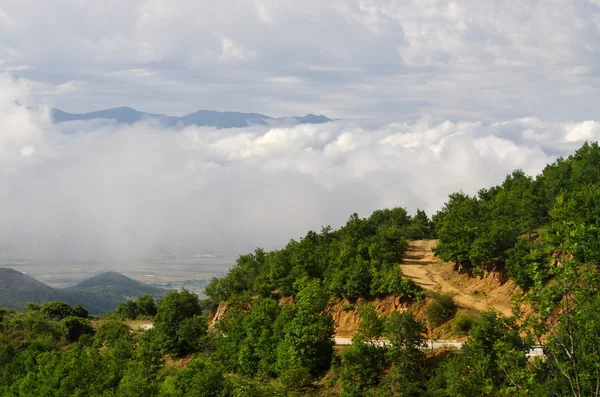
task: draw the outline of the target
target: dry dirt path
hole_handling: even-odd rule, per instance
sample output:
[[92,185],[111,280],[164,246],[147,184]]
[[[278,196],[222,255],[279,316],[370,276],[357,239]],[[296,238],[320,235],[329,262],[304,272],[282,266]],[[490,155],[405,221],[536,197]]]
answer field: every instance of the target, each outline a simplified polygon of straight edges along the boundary
[[434,256],[432,250],[437,244],[439,240],[416,240],[410,242],[400,267],[404,275],[414,280],[416,284],[426,289],[453,295],[456,302],[459,307],[473,309],[479,311],[485,311],[493,309],[502,313],[508,316],[512,315],[512,308],[508,305],[489,302],[487,299],[474,296],[463,292],[443,277],[441,270],[434,265],[441,263],[440,259]]

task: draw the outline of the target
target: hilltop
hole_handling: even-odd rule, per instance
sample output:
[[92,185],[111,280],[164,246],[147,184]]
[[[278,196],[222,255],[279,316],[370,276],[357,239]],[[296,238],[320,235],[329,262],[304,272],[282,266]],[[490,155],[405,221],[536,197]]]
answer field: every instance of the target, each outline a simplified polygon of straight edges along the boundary
[[310,114],[300,117],[296,116],[276,118],[257,113],[223,112],[208,110],[202,110],[180,117],[143,112],[127,107],[119,107],[108,109],[81,114],[68,113],[58,109],[51,109],[52,120],[57,123],[80,120],[109,119],[125,124],[131,124],[142,121],[151,120],[157,121],[165,127],[186,127],[191,125],[200,126],[209,126],[219,128],[239,128],[257,125],[267,125],[271,126],[305,124],[321,124],[331,121],[327,116]]
[[73,287],[62,289],[53,288],[24,273],[8,268],[0,268],[0,306],[12,309],[23,309],[28,302],[34,302],[40,304],[51,301],[62,301],[72,305],[81,304],[92,314],[99,314],[114,310],[118,304],[130,298],[134,298],[146,293],[157,296],[164,295],[167,291],[163,289],[147,285],[115,272],[102,273],[85,280]]
[[9,268],[0,268],[0,307],[4,307],[12,309],[22,309],[26,303],[31,301],[41,303],[57,300],[62,301],[66,301],[70,298],[68,294],[47,285],[26,274],[20,272]]

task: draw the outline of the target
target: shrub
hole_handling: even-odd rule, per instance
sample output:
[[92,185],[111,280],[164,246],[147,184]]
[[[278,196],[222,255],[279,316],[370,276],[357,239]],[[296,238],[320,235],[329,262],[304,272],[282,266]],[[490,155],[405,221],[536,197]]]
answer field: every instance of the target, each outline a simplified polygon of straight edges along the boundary
[[342,311],[344,312],[353,311],[355,308],[356,307],[352,304],[346,304],[342,306]]
[[311,384],[311,380],[310,373],[306,368],[299,366],[291,366],[285,370],[281,373],[279,378],[281,382],[287,390],[292,391],[297,391]]
[[148,294],[144,294],[139,297],[136,302],[137,306],[137,313],[140,315],[152,316],[156,315],[157,307],[155,302],[152,296]]
[[96,336],[99,340],[108,342],[111,344],[113,344],[119,340],[125,340],[129,339],[131,330],[129,326],[121,322],[117,321],[110,321],[101,325]]
[[41,308],[41,312],[46,315],[55,320],[61,320],[67,317],[74,315],[73,311],[70,305],[66,303],[57,301],[52,301],[44,304]]
[[137,302],[128,300],[119,304],[116,309],[115,313],[123,318],[126,318],[134,320],[136,319],[139,313],[138,306]]
[[471,331],[473,325],[477,322],[476,316],[463,314],[464,315],[457,316],[454,323],[453,328],[456,334],[462,335],[466,334]]
[[433,301],[427,306],[426,311],[427,317],[430,324],[436,327],[448,321],[453,318],[456,312],[457,307],[452,296],[447,294],[437,294],[433,296]]
[[91,334],[93,330],[91,325],[89,321],[75,316],[69,316],[60,321],[59,326],[64,338],[67,342],[74,342],[78,340],[81,335],[87,334]]
[[73,309],[73,314],[78,317],[83,318],[87,318],[89,317],[89,313],[82,305],[78,304]]
[[385,349],[378,346],[366,343],[358,342],[351,346],[346,347],[341,351],[340,358],[341,363],[340,368],[340,381],[342,388],[342,395],[347,396],[360,394],[366,388],[376,386],[380,381],[386,366]]

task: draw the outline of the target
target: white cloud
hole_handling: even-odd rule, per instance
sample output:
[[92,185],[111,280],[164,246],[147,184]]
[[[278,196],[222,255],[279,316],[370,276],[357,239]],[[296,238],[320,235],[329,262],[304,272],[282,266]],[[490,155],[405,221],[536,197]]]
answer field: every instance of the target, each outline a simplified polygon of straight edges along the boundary
[[221,43],[222,51],[221,60],[228,61],[233,59],[242,60],[252,60],[256,59],[257,55],[255,51],[245,49],[243,45],[237,45],[231,40],[227,38],[222,38]]
[[195,127],[166,131],[151,123],[121,126],[108,122],[80,122],[52,125],[47,112],[30,100],[31,83],[0,77],[0,122],[3,126],[0,142],[0,241],[22,256],[55,260],[96,260],[117,263],[157,256],[162,252],[174,252],[181,257],[192,257],[199,252],[225,255],[225,261],[256,247],[276,248],[310,230],[329,224],[338,227],[355,211],[364,216],[381,207],[404,206],[412,212],[422,207],[431,213],[440,208],[449,193],[461,189],[470,193],[499,182],[516,167],[534,175],[559,154],[566,154],[580,146],[585,139],[600,139],[598,124],[593,121],[567,123],[549,122],[534,118],[511,119],[501,122],[433,122],[425,119],[368,129],[346,122],[273,128],[263,127],[223,130]]

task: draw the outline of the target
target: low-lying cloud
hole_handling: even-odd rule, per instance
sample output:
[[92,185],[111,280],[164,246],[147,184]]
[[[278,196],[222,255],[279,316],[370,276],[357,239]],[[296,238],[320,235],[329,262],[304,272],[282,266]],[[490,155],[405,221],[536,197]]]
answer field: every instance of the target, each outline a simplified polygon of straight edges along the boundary
[[341,226],[354,211],[365,217],[377,208],[403,206],[413,213],[418,207],[433,213],[443,205],[449,193],[461,189],[468,193],[501,182],[506,174],[517,168],[534,175],[559,155],[569,153],[586,141],[600,138],[600,126],[597,122],[553,123],[531,118],[492,122],[398,122],[371,131],[341,120],[321,125],[301,125],[282,128],[257,127],[225,130],[191,127],[182,130],[164,129],[150,122],[125,126],[106,121],[75,122],[53,125],[45,108],[30,103],[27,83],[0,76],[0,220],[0,250],[26,258],[77,261],[93,260],[115,263],[173,254],[182,257],[225,255],[227,261],[256,247],[276,248],[324,225]]

